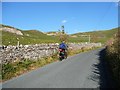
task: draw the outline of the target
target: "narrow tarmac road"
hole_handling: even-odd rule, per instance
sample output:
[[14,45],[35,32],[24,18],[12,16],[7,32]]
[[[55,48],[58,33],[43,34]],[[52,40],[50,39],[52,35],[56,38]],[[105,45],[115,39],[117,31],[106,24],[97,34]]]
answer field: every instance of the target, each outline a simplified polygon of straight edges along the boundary
[[108,84],[106,84],[110,81],[107,81],[106,74],[107,76],[105,69],[104,71],[104,66],[105,66],[101,59],[101,55],[104,56],[103,52],[101,51],[104,49],[95,49],[97,50],[88,51],[90,52],[85,52],[78,54],[74,56],[68,57],[69,58],[62,61],[58,61],[45,66],[36,70],[34,70],[30,72],[24,74],[18,77],[12,79],[3,83],[2,86],[4,88],[93,88],[108,87]]

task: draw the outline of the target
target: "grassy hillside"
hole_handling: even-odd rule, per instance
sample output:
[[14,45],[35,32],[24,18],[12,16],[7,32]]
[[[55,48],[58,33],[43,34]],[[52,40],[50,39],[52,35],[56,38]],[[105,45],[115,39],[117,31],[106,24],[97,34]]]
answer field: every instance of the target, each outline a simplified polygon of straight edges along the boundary
[[[17,45],[18,40],[20,43],[21,44],[25,45],[26,44],[33,44],[46,43],[50,43],[59,42],[57,43],[61,42],[59,40],[59,36],[51,36],[39,31],[35,30],[30,30],[24,31],[16,28],[14,29],[16,29],[22,32],[23,34],[24,35],[19,35],[12,33],[4,31],[0,31],[1,34],[2,32],[2,44],[5,45]],[[102,43],[106,42],[109,38],[113,37],[116,32],[117,32],[117,28],[113,29],[104,31],[94,31],[92,32],[78,33],[70,35],[68,35],[68,42],[88,42],[89,40],[89,38],[87,37],[82,37],[79,35],[91,35],[91,42],[102,42]],[[6,25],[2,25],[2,27],[14,28],[14,27],[13,27]]]
[[79,35],[90,35],[91,37],[91,42],[100,42],[104,43],[109,39],[115,35],[115,32],[116,34],[118,30],[119,29],[115,28],[114,29],[102,31],[94,31],[90,32],[80,33],[72,34],[72,36],[77,36],[77,38],[88,38],[86,37],[82,37]]
[[55,34],[58,32],[56,31],[51,31],[49,32],[45,32],[48,34],[54,33]]
[[14,28],[18,30],[20,30],[20,29],[7,25],[0,24],[1,28],[2,27]]
[[17,45],[17,41],[21,42],[19,43],[24,45],[27,44],[35,44],[44,43],[57,42],[58,40],[58,39],[52,36],[47,36],[47,35],[42,33],[38,31],[33,30],[35,31],[31,30],[29,31],[22,31],[23,35],[24,36],[14,34],[12,33],[7,32],[3,31],[2,32],[2,44],[5,45],[9,45],[9,44],[13,45]]

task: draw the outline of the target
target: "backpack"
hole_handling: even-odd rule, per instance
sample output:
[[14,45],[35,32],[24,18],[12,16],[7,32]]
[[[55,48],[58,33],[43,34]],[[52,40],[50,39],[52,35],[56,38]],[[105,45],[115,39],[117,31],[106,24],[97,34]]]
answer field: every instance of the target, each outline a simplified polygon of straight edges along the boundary
[[64,49],[66,49],[66,45],[63,43],[62,42],[59,46],[59,48]]

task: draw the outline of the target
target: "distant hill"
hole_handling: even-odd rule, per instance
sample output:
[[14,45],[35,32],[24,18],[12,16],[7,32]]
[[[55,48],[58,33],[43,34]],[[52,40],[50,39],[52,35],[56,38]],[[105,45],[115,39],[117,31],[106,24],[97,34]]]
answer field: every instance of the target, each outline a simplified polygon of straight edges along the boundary
[[102,31],[104,30],[95,31],[87,32],[79,33],[71,34],[71,37],[78,38],[88,38],[83,35],[90,35],[91,39],[91,42],[100,42],[104,43],[105,42],[109,39],[113,37],[118,31],[118,28],[115,28],[110,30],[106,30]]
[[[47,43],[55,43],[55,42],[59,43],[60,41],[59,42],[59,37],[57,33],[58,32],[49,32],[45,33],[37,30],[22,30],[6,25],[2,25],[2,29],[0,26],[0,34],[2,31],[2,44],[5,45],[17,45],[18,40],[20,43],[21,44],[25,45],[26,44],[32,44]],[[91,42],[100,42],[104,43],[105,42],[112,37],[113,37],[114,34],[117,33],[117,28],[114,29],[102,31],[85,32],[83,33],[77,33],[69,35],[68,36],[68,42],[76,42],[74,43],[78,42],[76,43],[84,42],[88,42],[88,37],[84,37],[81,35],[90,35],[91,37]],[[8,29],[10,30],[7,30]]]
[[[2,31],[2,44],[5,45],[17,45],[18,40],[20,43],[21,44],[25,45],[26,44],[32,44],[47,43],[51,43],[59,41],[58,40],[57,36],[55,39],[54,36],[49,36],[44,33],[37,30],[25,30],[27,31],[23,30],[17,29],[19,31],[23,34],[21,35],[14,33],[13,33],[10,31],[9,32],[6,30],[2,30],[4,29],[0,30],[1,33]],[[14,28],[10,26],[7,26],[9,29],[10,30],[12,30]],[[7,25],[2,25],[2,28],[7,27],[5,26]]]
[[58,32],[56,31],[52,31],[50,32],[46,32],[47,35],[52,36],[57,36],[58,34]]

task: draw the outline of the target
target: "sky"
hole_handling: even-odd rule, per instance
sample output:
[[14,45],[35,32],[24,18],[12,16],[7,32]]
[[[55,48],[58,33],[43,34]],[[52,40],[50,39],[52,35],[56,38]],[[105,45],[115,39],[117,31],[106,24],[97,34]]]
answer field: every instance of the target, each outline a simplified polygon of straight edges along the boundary
[[71,34],[80,32],[84,32],[102,30],[106,30],[118,27],[118,4],[114,2],[2,2],[2,24],[9,25],[18,28],[22,30],[39,30],[43,32],[56,31],[57,31],[62,28],[60,27],[63,25],[64,25],[66,33]]

